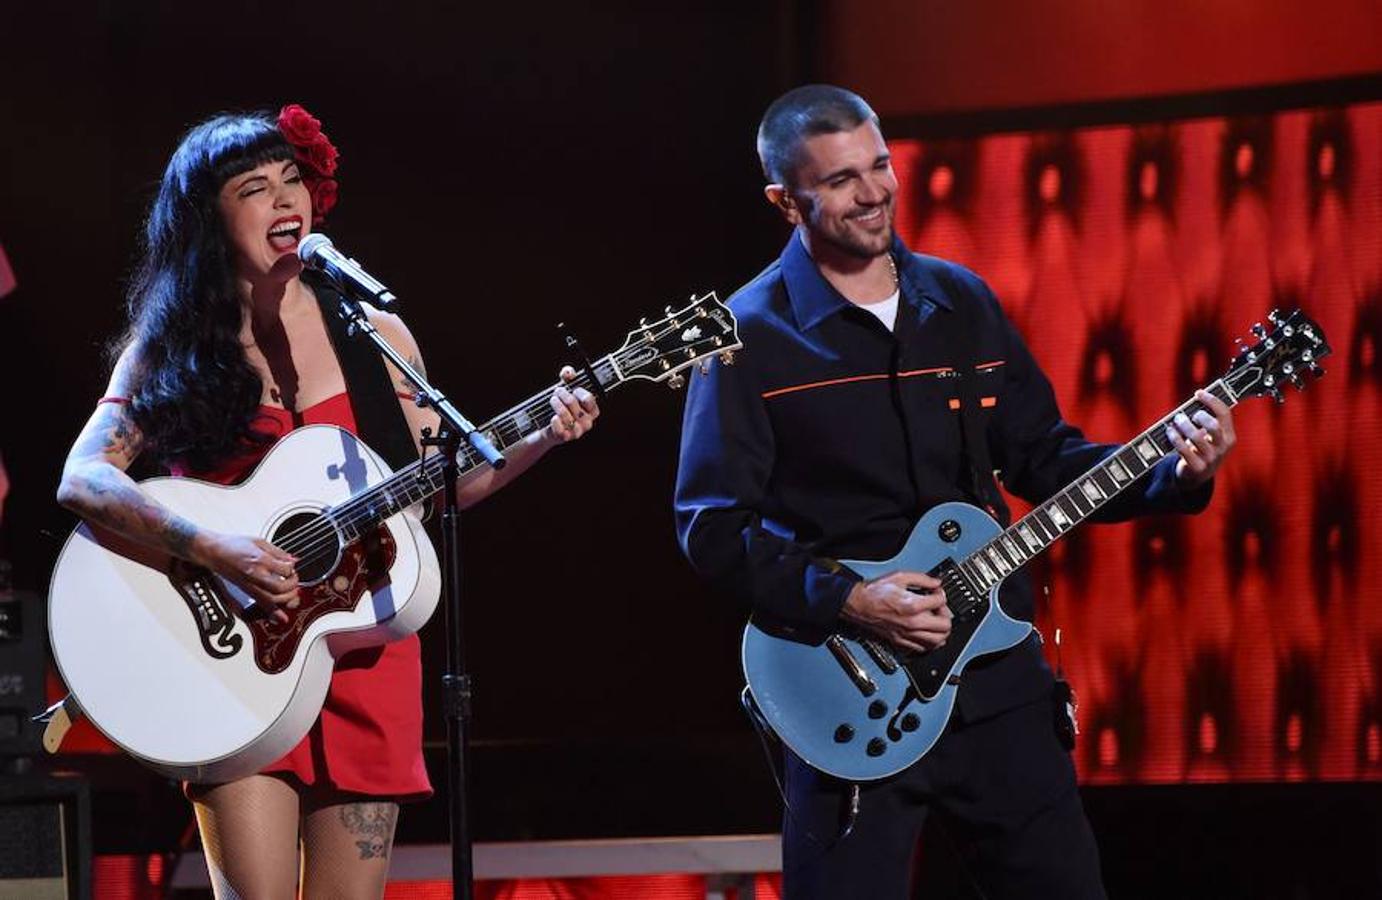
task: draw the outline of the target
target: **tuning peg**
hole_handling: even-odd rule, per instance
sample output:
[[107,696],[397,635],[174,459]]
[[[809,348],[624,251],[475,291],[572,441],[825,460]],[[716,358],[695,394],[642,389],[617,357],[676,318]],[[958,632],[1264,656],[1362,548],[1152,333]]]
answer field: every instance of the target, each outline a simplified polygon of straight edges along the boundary
[[1268,394],[1279,404],[1283,404],[1285,399],[1280,387],[1274,387],[1268,390]]
[[1312,375],[1317,378],[1321,377],[1325,374],[1325,370],[1317,363],[1312,362],[1309,366],[1309,370]]
[[699,371],[704,376],[708,376],[712,359],[710,356],[701,360],[698,364]]
[[1252,333],[1259,339],[1264,338],[1268,330],[1259,322],[1251,326]]
[[679,373],[674,373],[668,378],[667,383],[668,387],[673,390],[680,390],[685,384],[685,378]]
[[1279,309],[1273,308],[1267,315],[1268,320],[1274,325],[1279,324],[1281,317]]
[[667,304],[664,309],[666,315],[670,316],[674,314],[674,308],[671,304]]
[[735,359],[735,351],[731,350],[727,350],[720,353],[719,357],[725,366],[730,366],[734,365]]

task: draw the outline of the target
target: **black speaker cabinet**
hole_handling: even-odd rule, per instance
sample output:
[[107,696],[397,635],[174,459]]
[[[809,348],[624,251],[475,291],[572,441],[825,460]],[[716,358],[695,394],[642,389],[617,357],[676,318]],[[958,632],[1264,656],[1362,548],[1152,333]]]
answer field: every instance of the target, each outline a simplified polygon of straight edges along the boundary
[[40,755],[42,726],[30,721],[31,717],[46,709],[44,689],[46,634],[45,609],[39,594],[29,591],[12,591],[0,589],[0,757],[35,756]]
[[91,896],[90,792],[83,778],[32,774],[0,776],[0,900],[85,900]]

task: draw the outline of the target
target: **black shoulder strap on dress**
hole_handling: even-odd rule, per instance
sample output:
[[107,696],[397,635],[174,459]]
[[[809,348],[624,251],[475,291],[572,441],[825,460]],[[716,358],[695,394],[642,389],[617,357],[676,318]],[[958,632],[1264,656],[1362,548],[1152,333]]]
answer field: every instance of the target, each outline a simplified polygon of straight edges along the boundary
[[342,370],[360,438],[396,470],[416,460],[418,456],[416,446],[382,356],[368,340],[348,335],[348,326],[337,310],[338,300],[334,288],[318,279],[307,281],[316,294],[331,342]]

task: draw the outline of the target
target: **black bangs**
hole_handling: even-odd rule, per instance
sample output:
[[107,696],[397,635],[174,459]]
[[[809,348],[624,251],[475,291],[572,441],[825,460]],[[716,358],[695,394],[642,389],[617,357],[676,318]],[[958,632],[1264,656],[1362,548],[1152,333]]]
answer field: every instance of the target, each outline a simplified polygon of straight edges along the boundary
[[293,150],[279,130],[275,127],[257,137],[246,146],[230,146],[224,148],[224,153],[218,158],[213,157],[212,169],[216,186],[224,185],[227,180],[256,168],[266,163],[289,161],[295,158]]
[[220,115],[188,131],[170,162],[167,174],[187,195],[216,194],[228,179],[267,163],[294,159],[293,150],[273,119],[263,113],[250,115]]

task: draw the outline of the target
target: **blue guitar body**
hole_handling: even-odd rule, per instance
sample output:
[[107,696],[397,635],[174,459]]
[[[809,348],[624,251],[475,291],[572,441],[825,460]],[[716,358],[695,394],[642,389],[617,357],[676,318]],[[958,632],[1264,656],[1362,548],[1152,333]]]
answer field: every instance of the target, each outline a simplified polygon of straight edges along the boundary
[[998,523],[977,507],[952,501],[933,508],[917,523],[899,554],[884,561],[841,561],[851,570],[867,580],[901,570],[929,572],[942,577],[954,619],[947,645],[924,654],[907,654],[866,635],[847,631],[809,635],[791,629],[750,623],[744,633],[742,652],[745,675],[757,709],[783,741],[813,768],[853,783],[881,779],[897,773],[921,758],[942,734],[953,708],[961,674],[971,660],[1015,646],[1032,632],[1032,624],[1006,616],[997,601],[997,586],[982,594],[955,564],[1003,533]]

